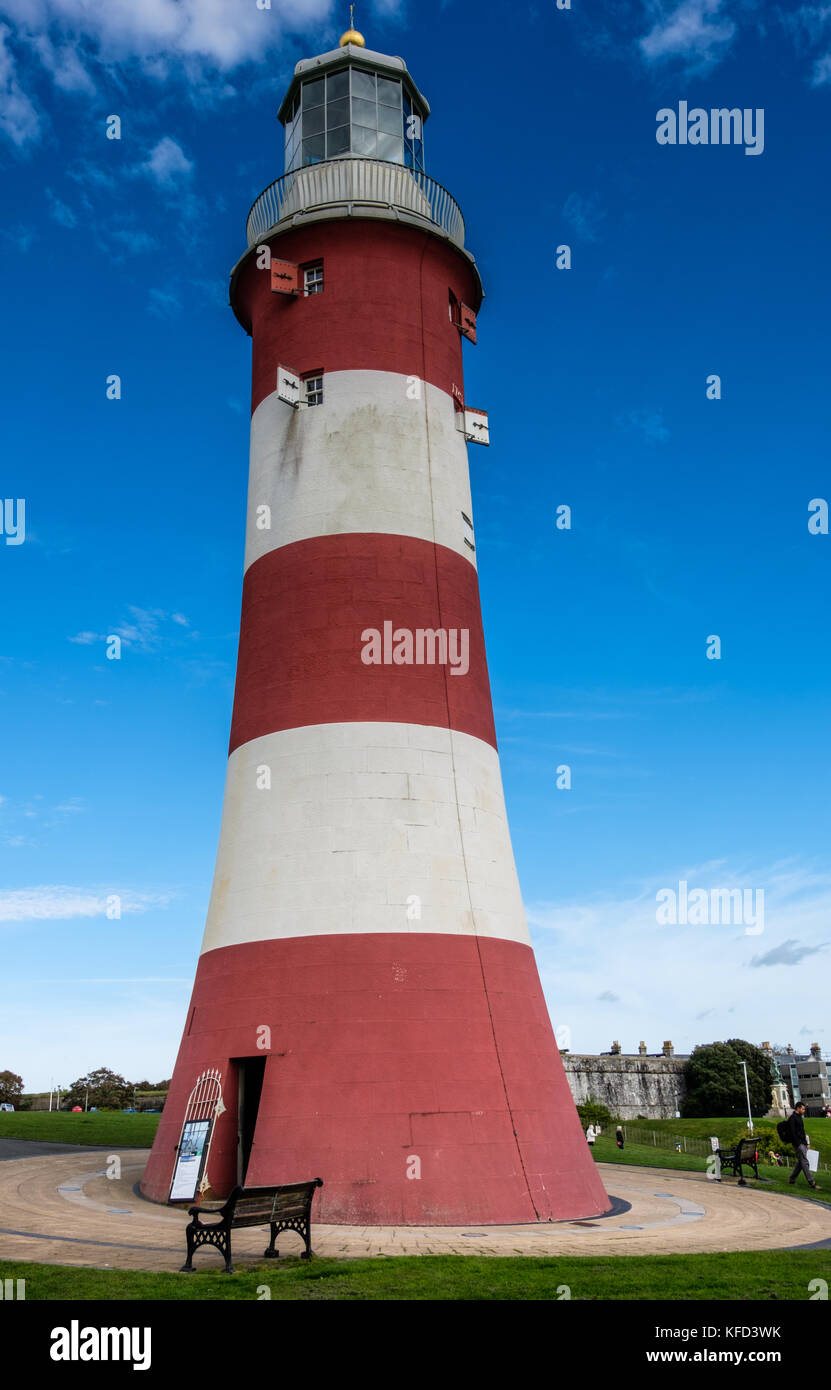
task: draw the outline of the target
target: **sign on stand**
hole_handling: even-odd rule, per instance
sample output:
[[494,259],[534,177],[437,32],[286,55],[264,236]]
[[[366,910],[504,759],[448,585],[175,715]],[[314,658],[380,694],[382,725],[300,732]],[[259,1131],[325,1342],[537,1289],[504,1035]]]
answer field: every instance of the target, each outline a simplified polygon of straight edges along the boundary
[[222,1100],[220,1072],[211,1068],[199,1077],[192,1091],[186,1108],[169,1198],[170,1202],[193,1202],[198,1194],[208,1187],[207,1163],[215,1120],[226,1110]]

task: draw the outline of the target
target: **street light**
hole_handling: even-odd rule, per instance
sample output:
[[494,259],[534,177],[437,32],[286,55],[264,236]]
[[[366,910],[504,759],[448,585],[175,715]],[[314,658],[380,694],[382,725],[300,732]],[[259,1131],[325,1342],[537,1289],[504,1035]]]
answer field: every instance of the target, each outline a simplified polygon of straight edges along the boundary
[[754,1132],[753,1122],[752,1118],[750,1100],[746,1061],[742,1060],[741,1064],[743,1068],[748,1111],[748,1128],[751,1136]]

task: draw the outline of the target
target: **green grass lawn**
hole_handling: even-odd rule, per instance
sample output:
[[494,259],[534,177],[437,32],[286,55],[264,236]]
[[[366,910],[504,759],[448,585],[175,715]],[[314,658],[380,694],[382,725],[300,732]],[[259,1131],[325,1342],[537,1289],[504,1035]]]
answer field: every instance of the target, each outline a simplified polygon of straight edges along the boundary
[[27,1112],[0,1112],[0,1138],[10,1138],[113,1147],[151,1147],[161,1116],[150,1114],[127,1114],[115,1112],[78,1113],[65,1112],[31,1111]]
[[185,1275],[113,1271],[11,1262],[0,1263],[0,1278],[26,1278],[26,1301],[67,1300],[257,1300],[267,1286],[272,1300],[290,1301],[463,1300],[560,1300],[565,1286],[573,1300],[808,1300],[810,1280],[829,1277],[831,1251],[755,1251],[751,1253],[670,1256],[540,1258],[527,1257],[423,1256],[346,1260],[316,1259],[309,1263],[291,1258],[239,1268],[233,1277],[217,1273]]
[[[594,1156],[598,1163],[615,1163],[698,1172],[703,1176],[706,1171],[706,1158],[627,1142],[623,1151],[618,1150],[614,1137],[602,1134],[594,1144]],[[831,1174],[818,1173],[818,1191],[811,1191],[801,1175],[793,1187],[787,1183],[790,1167],[780,1168],[761,1163],[758,1169],[761,1180],[757,1183],[745,1168],[747,1186],[759,1190],[808,1197],[831,1204]],[[723,1184],[737,1184],[737,1179],[730,1175],[722,1177]]]

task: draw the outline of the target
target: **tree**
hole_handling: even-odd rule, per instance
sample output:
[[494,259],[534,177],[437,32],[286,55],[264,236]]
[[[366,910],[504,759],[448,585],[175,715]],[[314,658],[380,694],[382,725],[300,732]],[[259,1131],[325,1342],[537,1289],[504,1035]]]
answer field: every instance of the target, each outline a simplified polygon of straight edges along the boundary
[[614,1118],[606,1106],[601,1103],[595,1102],[589,1098],[576,1106],[582,1124],[584,1129],[591,1125],[600,1125],[602,1129],[614,1123]]
[[89,1105],[105,1109],[121,1109],[133,1094],[133,1086],[121,1076],[104,1067],[74,1081],[63,1097],[63,1103],[70,1108],[77,1105],[85,1106],[88,1094]]
[[19,1109],[19,1101],[22,1094],[23,1086],[22,1077],[9,1070],[0,1072],[0,1103],[12,1103]]
[[771,1086],[774,1080],[769,1059],[759,1048],[741,1038],[697,1046],[685,1065],[684,1072],[687,1093],[683,1108],[684,1118],[711,1117],[724,1117],[747,1114],[747,1102],[742,1061],[746,1062],[752,1116],[764,1116],[771,1107]]

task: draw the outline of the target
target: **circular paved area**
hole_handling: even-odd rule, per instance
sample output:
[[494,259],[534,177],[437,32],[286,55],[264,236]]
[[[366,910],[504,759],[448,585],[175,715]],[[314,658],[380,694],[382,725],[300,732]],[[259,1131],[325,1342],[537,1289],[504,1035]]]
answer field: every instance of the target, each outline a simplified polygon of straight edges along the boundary
[[[704,1174],[616,1165],[600,1165],[606,1189],[630,1208],[603,1220],[505,1227],[352,1227],[313,1225],[313,1246],[318,1256],[347,1257],[414,1254],[535,1255],[615,1255],[689,1253],[798,1247],[831,1240],[831,1209],[818,1203],[707,1180]],[[130,1149],[119,1151],[121,1178],[107,1178],[107,1151],[79,1151],[11,1159],[0,1163],[0,1253],[4,1258],[73,1265],[170,1271],[177,1270],[184,1260],[186,1212],[148,1203],[134,1192],[150,1151]],[[234,1263],[262,1256],[266,1227],[233,1232]],[[283,1233],[279,1242],[282,1254],[299,1254],[303,1245],[294,1233]],[[197,1251],[196,1269],[220,1268],[216,1250]]]

